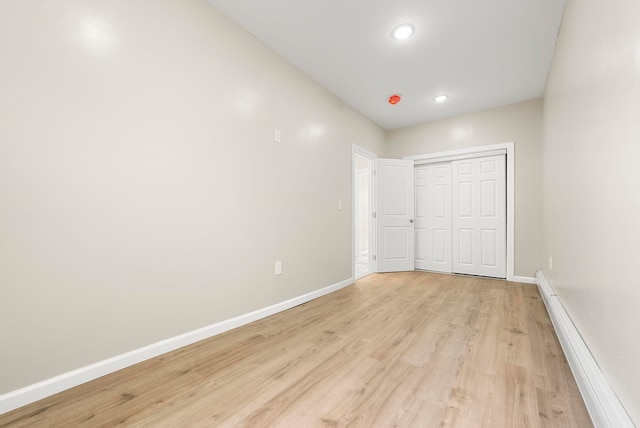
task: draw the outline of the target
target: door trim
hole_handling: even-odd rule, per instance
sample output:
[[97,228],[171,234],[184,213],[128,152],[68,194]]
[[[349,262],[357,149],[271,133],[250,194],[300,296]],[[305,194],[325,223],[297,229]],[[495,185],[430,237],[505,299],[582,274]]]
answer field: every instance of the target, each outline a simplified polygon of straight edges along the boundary
[[499,150],[506,150],[506,168],[507,226],[506,224],[507,232],[506,279],[513,282],[515,277],[514,271],[515,225],[514,217],[515,213],[515,146],[514,142],[507,142],[498,144],[473,147],[455,150],[403,157],[403,159],[410,160],[414,160],[415,166],[425,164],[472,157],[482,156],[494,153]]
[[[352,144],[352,160],[351,164],[352,176],[352,195],[351,199],[352,203],[352,216],[351,214],[352,223],[351,227],[352,233],[351,262],[352,260],[352,273],[351,277],[356,280],[369,274],[356,277],[355,272],[355,262],[354,255],[356,243],[355,242],[356,237],[355,229],[356,225],[355,216],[356,211],[355,202],[355,187],[356,183],[355,168],[355,160],[354,156],[357,154],[367,158],[370,162],[371,171],[375,169],[374,161],[377,157],[377,154],[355,144]],[[376,262],[373,258],[374,251],[376,243],[375,222],[371,220],[369,227],[370,247],[369,256],[369,260],[371,268],[371,273],[376,272]],[[375,205],[376,191],[372,173],[369,178],[371,194],[369,200],[369,212],[373,214]]]

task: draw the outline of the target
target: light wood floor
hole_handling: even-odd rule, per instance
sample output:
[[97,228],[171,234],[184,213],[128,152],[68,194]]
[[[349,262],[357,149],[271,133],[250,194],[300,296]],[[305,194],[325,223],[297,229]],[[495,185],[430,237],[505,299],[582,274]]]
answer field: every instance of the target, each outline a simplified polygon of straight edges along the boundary
[[97,427],[108,426],[197,427],[401,427],[588,427],[592,425],[535,286],[502,281],[420,272],[371,275],[340,291],[244,327],[148,361],[0,416],[0,427]]

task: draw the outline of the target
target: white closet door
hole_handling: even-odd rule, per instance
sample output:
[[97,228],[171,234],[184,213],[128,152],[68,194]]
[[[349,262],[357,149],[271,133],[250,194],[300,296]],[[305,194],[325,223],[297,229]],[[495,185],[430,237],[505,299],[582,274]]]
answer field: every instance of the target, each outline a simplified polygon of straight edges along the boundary
[[376,172],[377,194],[376,212],[377,226],[376,271],[381,272],[408,271],[413,270],[415,261],[414,256],[414,165],[413,160],[376,159]]
[[415,268],[420,269],[451,273],[453,268],[452,257],[452,222],[451,163],[444,163],[415,167],[415,201],[416,205],[415,224],[415,237],[416,241],[415,258]]
[[452,162],[453,220],[453,272],[460,273],[505,278],[506,274],[506,160],[504,155],[493,156]]

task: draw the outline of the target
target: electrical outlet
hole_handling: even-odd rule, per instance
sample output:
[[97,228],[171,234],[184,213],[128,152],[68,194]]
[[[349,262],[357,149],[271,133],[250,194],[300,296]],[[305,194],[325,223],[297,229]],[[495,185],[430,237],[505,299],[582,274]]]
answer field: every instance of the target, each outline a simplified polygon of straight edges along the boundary
[[275,264],[275,275],[281,275],[282,273],[282,262],[280,261],[276,261]]
[[282,141],[282,137],[281,130],[277,129],[274,129],[274,141],[278,143],[281,143]]
[[549,270],[553,270],[553,258],[551,257],[549,257]]
[[337,208],[338,210],[342,210],[343,208],[343,204],[342,200],[338,200],[337,204]]

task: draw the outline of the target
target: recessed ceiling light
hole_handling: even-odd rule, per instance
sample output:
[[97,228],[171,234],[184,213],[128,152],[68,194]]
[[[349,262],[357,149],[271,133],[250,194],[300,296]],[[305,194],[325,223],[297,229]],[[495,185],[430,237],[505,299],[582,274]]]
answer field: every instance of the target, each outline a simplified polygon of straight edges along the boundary
[[392,34],[393,38],[397,39],[398,40],[403,40],[409,38],[414,32],[414,26],[410,24],[401,24],[393,30]]
[[444,95],[439,95],[433,98],[434,101],[438,103],[441,103],[447,100],[448,98],[448,96],[443,94]]

